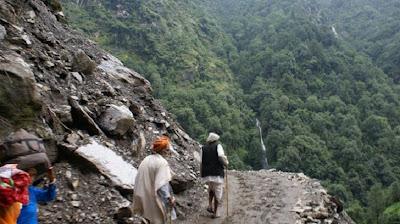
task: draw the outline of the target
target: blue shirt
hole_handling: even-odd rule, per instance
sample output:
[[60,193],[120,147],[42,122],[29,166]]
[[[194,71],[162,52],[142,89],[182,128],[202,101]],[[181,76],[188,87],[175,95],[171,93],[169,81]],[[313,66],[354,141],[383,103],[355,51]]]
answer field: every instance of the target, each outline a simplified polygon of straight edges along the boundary
[[158,189],[157,193],[158,195],[161,199],[163,203],[164,207],[164,208],[166,211],[166,213],[168,213],[168,209],[170,208],[171,214],[168,215],[171,215],[171,220],[175,220],[177,218],[175,209],[173,206],[171,209],[170,207],[168,198],[170,198],[173,191],[171,185],[168,183],[162,186],[162,187]]
[[33,185],[29,186],[29,202],[28,204],[23,206],[20,213],[20,216],[18,217],[17,224],[38,224],[38,202],[48,202],[54,200],[56,196],[56,188],[55,184],[51,184],[47,187],[41,188],[34,187]]

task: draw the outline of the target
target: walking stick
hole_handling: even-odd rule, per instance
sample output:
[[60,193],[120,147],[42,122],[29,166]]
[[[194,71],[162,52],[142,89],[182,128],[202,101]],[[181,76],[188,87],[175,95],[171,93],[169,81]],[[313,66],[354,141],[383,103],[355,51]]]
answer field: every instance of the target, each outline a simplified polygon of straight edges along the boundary
[[230,216],[229,215],[229,201],[228,197],[229,193],[229,189],[228,184],[229,186],[228,179],[228,168],[226,171],[225,177],[226,176],[225,180],[226,184],[225,183],[226,187],[226,214],[227,212],[226,217]]
[[172,224],[172,206],[167,207],[169,208],[168,211],[169,209],[169,214],[168,218],[169,220],[169,224]]

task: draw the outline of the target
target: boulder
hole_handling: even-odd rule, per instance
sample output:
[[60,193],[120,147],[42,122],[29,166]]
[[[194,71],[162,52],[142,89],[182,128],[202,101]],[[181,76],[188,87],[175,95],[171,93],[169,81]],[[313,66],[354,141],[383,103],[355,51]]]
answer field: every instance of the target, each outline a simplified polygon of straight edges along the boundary
[[137,174],[137,169],[127,162],[121,157],[112,150],[104,145],[100,144],[94,140],[91,140],[91,143],[87,145],[78,148],[75,152],[96,167],[100,172],[106,176],[120,189],[127,190],[132,193],[134,185],[135,178]]
[[55,12],[54,15],[56,16],[57,20],[61,22],[62,23],[67,23],[67,19],[65,17],[64,13],[61,11],[57,12]]
[[81,75],[77,72],[73,72],[71,73],[72,77],[74,77],[80,84],[83,83],[83,79]]
[[[54,47],[57,42],[57,41],[53,33],[51,32],[46,32],[36,31],[34,34],[36,37],[38,39],[43,43],[47,44],[53,47]],[[56,52],[51,52],[54,53]]]
[[[23,117],[26,119],[34,119],[41,108],[38,91],[36,87],[36,83],[34,75],[29,65],[18,54],[11,52],[4,52],[0,61],[0,109],[1,107],[0,114],[7,119],[18,122],[23,122],[19,117]],[[21,108],[27,108],[22,111]]]
[[33,10],[29,10],[31,11],[27,11],[26,14],[26,18],[29,23],[35,23],[36,14],[35,13]]
[[[18,54],[14,53],[7,53],[9,54],[4,54],[4,59],[0,61],[0,71],[5,74],[1,74],[10,78],[15,78],[19,80],[25,84],[34,88],[35,84],[34,86],[35,80],[34,75],[30,68],[29,64],[26,63]],[[6,79],[1,79],[4,80]]]
[[142,156],[145,151],[146,140],[144,135],[143,131],[140,131],[139,135],[137,139],[133,140],[131,147],[133,155],[135,156],[142,157]]
[[194,179],[188,175],[180,174],[182,175],[177,175],[173,177],[172,181],[170,183],[174,193],[178,194],[186,190],[194,185]]
[[58,0],[45,0],[43,1],[53,12],[57,12],[62,11],[62,6],[60,1]]
[[134,87],[143,87],[147,93],[152,91],[151,86],[149,81],[144,78],[139,74],[125,67],[124,66],[120,60],[111,55],[106,55],[105,60],[101,61],[100,65],[97,67],[105,73],[112,78],[119,80],[132,85]]
[[7,32],[5,28],[3,27],[5,26],[0,25],[0,41],[2,41],[4,39],[7,34]]
[[119,220],[124,219],[122,218],[127,218],[132,217],[133,213],[132,215],[132,209],[129,207],[122,207],[117,210],[117,211],[114,215],[114,219]]
[[74,56],[74,58],[72,64],[72,70],[75,72],[81,72],[87,75],[89,75],[93,73],[96,67],[96,63],[82,50],[78,50]]
[[21,35],[16,37],[11,38],[9,41],[14,44],[19,45],[23,45],[29,47],[32,45],[32,42],[29,36],[30,35],[24,34]]
[[102,90],[102,93],[103,95],[112,97],[117,95],[117,93],[113,86],[107,82],[108,81],[102,80],[101,81],[103,84],[104,90]]
[[78,143],[79,140],[80,142],[81,138],[78,134],[73,132],[73,133],[67,135],[65,139],[66,142],[72,145],[77,145]]
[[64,124],[68,126],[72,125],[73,121],[71,111],[71,106],[67,105],[58,105],[52,109],[60,121]]
[[138,151],[139,155],[142,155],[143,151],[144,152],[146,144],[146,139],[144,134],[141,130],[140,132],[139,137],[138,147]]
[[114,135],[124,135],[134,123],[135,121],[132,113],[129,109],[128,107],[124,106],[108,105],[106,110],[104,111],[100,117],[100,127],[108,133]]
[[0,16],[4,21],[5,19],[8,23],[15,24],[16,24],[17,20],[17,16],[15,11],[13,7],[8,4],[3,0],[0,0]]
[[140,104],[133,102],[130,106],[129,108],[132,113],[136,116],[139,116],[143,114],[144,113],[144,109],[143,106],[140,105]]

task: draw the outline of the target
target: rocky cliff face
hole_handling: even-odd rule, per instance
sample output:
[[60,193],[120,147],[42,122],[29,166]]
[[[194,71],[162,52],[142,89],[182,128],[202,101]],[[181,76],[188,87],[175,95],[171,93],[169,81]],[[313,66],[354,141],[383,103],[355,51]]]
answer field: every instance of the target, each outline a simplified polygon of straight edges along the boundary
[[[55,166],[58,182],[59,193],[56,202],[40,207],[40,223],[136,223],[138,219],[129,217],[129,208],[136,168],[141,160],[148,155],[151,141],[161,134],[169,135],[177,153],[168,159],[176,175],[172,183],[178,199],[179,223],[209,223],[210,219],[203,220],[200,211],[205,192],[198,180],[198,157],[199,145],[186,134],[159,102],[152,97],[150,83],[139,74],[123,66],[120,61],[74,31],[68,28],[58,3],[54,0],[0,0],[0,135],[4,136],[14,128],[23,127],[35,132],[46,141],[49,155]],[[282,210],[282,217],[288,212],[296,212],[304,223],[350,223],[338,221],[331,217],[339,216],[334,209],[321,209],[313,203],[308,203],[306,199],[294,202],[292,197],[283,207],[297,210]],[[246,176],[258,178],[248,182],[256,186],[266,186],[256,191],[268,192],[269,186],[274,187],[275,196],[267,194],[257,199],[280,198],[279,194],[286,185],[269,185],[270,181],[264,178],[277,178],[276,181],[288,180],[286,176],[266,177],[261,171],[257,174],[234,172],[231,186],[236,186],[236,190],[229,193],[236,195],[236,201],[240,202],[239,195],[247,198],[250,194],[241,178]],[[252,201],[246,201],[248,208],[265,211],[259,214],[255,212],[252,217],[263,222],[270,216],[262,214],[271,210],[275,202],[271,199],[271,206],[252,208]],[[244,217],[236,219],[232,216],[224,218],[229,224]],[[313,212],[322,210],[316,218]],[[276,219],[270,223],[284,223]],[[232,213],[242,210],[234,207]],[[213,221],[219,224],[222,219]],[[325,200],[317,197],[318,201]]]

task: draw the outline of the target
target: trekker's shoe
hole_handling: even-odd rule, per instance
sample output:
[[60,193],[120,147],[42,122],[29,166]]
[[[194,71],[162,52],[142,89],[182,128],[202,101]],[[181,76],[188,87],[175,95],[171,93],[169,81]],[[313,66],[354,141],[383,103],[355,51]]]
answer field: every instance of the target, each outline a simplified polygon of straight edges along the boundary
[[214,212],[212,208],[208,207],[207,210],[209,213],[214,213]]

